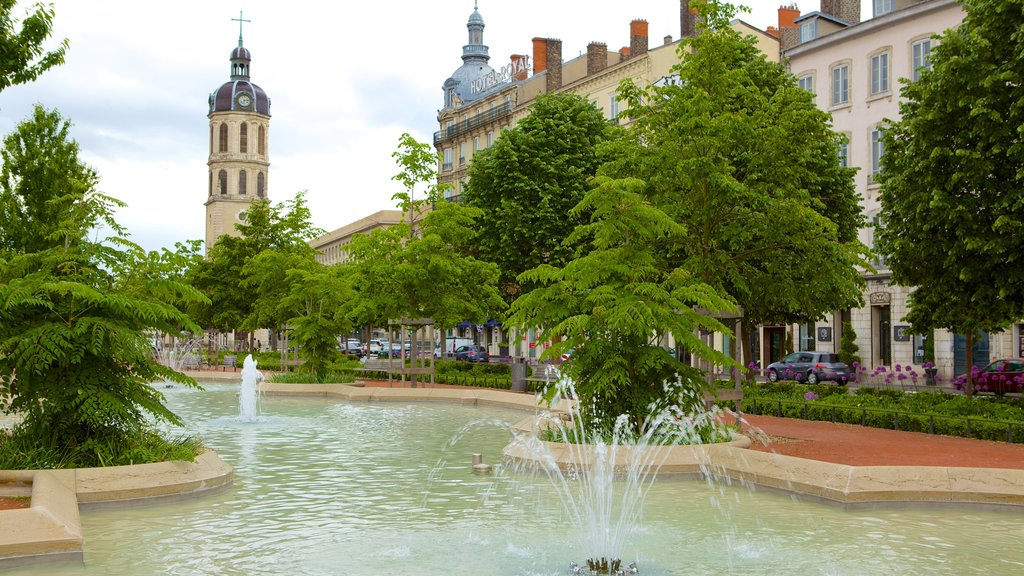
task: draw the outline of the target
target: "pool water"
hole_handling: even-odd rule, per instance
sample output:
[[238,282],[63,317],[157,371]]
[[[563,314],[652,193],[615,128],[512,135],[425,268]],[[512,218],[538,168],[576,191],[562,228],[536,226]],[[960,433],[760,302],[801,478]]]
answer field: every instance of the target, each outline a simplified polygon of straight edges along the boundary
[[[539,576],[568,574],[568,563],[584,561],[572,527],[546,480],[497,468],[492,476],[471,473],[472,453],[482,453],[487,463],[497,464],[508,437],[507,425],[523,417],[522,411],[438,403],[355,403],[317,398],[263,397],[261,420],[249,424],[238,419],[237,385],[210,383],[203,392],[176,387],[166,390],[169,405],[237,472],[232,487],[196,498],[135,506],[84,510],[85,562],[24,567],[4,574],[118,575],[498,575]],[[959,508],[870,509],[854,511],[740,485],[681,479],[660,480],[648,495],[643,521],[626,547],[625,563],[636,561],[642,575],[982,575],[1024,574],[1024,511]]]

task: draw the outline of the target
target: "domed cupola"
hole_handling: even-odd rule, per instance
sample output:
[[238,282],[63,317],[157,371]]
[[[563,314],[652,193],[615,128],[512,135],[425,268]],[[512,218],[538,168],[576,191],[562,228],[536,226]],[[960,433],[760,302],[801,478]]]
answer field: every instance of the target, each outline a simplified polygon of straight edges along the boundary
[[462,64],[443,85],[445,107],[449,107],[461,102],[470,102],[483,96],[490,84],[484,81],[485,77],[494,74],[494,70],[488,65],[489,57],[488,47],[483,42],[484,21],[478,10],[476,3],[474,3],[474,10],[467,23],[468,35],[468,43],[463,47]]
[[250,81],[251,52],[243,46],[241,32],[240,31],[238,46],[232,50],[230,55],[231,69],[230,80],[221,86],[209,96],[209,113],[231,111],[255,112],[270,117],[270,100],[266,93],[261,88]]

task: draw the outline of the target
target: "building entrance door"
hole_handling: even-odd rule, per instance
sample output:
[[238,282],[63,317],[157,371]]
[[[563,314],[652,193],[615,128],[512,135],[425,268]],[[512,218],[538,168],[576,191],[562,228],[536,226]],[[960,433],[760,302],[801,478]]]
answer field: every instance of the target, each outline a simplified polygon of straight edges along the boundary
[[873,357],[875,366],[890,366],[892,362],[892,337],[891,314],[891,307],[887,305],[872,307],[873,323],[873,329],[874,333],[872,339]]
[[766,348],[765,353],[766,362],[762,363],[762,368],[774,362],[782,360],[785,356],[785,343],[786,327],[764,327]]

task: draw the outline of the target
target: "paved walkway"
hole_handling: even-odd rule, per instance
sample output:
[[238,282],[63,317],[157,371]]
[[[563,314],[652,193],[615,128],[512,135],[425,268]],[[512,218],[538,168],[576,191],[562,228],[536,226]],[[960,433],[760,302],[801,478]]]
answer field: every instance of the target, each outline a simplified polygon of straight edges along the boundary
[[[1024,444],[1010,444],[998,442],[864,427],[855,425],[753,415],[745,417],[744,429],[752,430],[754,437],[766,435],[770,443],[766,446],[755,442],[751,449],[852,466],[919,466],[1024,469]],[[389,387],[387,381],[365,380],[365,386]],[[435,385],[440,388],[465,388],[460,386]]]

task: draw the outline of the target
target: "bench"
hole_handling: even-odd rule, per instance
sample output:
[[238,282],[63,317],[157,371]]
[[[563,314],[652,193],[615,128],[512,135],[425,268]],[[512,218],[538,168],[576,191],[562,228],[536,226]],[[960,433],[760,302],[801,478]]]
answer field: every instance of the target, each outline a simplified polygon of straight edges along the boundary
[[283,361],[282,365],[286,371],[291,372],[297,367],[303,365],[306,361],[302,359],[297,360],[287,360]]
[[220,366],[223,372],[229,367],[234,370],[237,366],[237,355],[227,355],[223,357]]
[[361,367],[354,370],[357,372],[362,372],[366,373],[373,372],[392,372],[392,367],[399,368],[400,364],[392,364],[390,360],[384,359],[367,358]]

